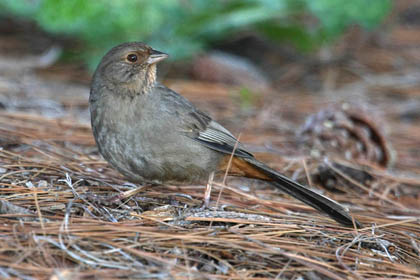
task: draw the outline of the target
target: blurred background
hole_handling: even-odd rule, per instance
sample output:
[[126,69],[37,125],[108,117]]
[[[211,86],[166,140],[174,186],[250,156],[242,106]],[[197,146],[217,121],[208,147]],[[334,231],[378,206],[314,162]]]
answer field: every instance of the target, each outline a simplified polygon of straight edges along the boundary
[[[100,57],[111,47],[125,41],[144,41],[158,49],[165,49],[174,60],[188,59],[214,46],[253,36],[259,37],[275,44],[289,43],[301,51],[311,51],[330,44],[350,27],[356,25],[368,31],[380,24],[390,11],[391,0],[372,0],[368,5],[362,0],[349,1],[337,0],[235,0],[212,1],[198,0],[170,0],[156,1],[134,0],[97,1],[75,0],[70,1],[40,0],[4,0],[0,5],[3,15],[13,19],[29,21],[40,29],[52,35],[63,36],[78,40],[81,44],[79,52],[73,55],[84,59],[90,69],[94,69]],[[240,45],[245,49],[252,49],[252,45]]]
[[[159,77],[162,82],[181,93],[237,134],[243,132],[242,141],[252,143],[254,149],[285,150],[298,141],[308,142],[311,147],[321,137],[318,126],[326,118],[341,126],[343,121],[370,131],[373,148],[382,152],[375,161],[387,166],[395,152],[388,141],[401,149],[397,163],[400,167],[414,168],[419,166],[416,156],[420,155],[420,150],[413,134],[417,132],[420,115],[420,2],[413,0],[398,1],[384,0],[226,0],[222,1],[188,0],[164,0],[160,1],[130,0],[98,1],[72,0],[1,0],[0,5],[0,106],[3,111],[32,113],[55,119],[65,118],[89,125],[88,99],[90,78],[99,60],[114,45],[128,41],[142,41],[170,55],[170,59],[159,65]],[[343,132],[344,137],[357,134],[352,127]],[[350,157],[358,157],[353,150]],[[344,117],[337,115],[344,110]]]

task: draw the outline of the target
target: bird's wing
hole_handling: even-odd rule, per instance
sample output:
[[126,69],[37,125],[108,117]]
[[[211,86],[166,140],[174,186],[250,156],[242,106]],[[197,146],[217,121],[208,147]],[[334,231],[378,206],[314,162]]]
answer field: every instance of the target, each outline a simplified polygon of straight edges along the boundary
[[192,138],[210,148],[226,154],[232,154],[233,151],[235,155],[241,157],[253,157],[253,155],[244,148],[240,142],[226,129],[215,121],[211,120],[205,129],[198,131],[198,135]]
[[209,148],[223,153],[230,154],[234,151],[234,155],[241,157],[254,157],[251,153],[246,150],[243,146],[228,130],[218,123],[205,113],[195,108],[195,106],[182,96],[175,92],[163,86],[159,86],[162,96],[162,101],[171,105],[166,108],[171,108],[172,112],[171,115],[181,116],[177,119],[180,121],[179,126],[183,133],[194,140],[199,142]]

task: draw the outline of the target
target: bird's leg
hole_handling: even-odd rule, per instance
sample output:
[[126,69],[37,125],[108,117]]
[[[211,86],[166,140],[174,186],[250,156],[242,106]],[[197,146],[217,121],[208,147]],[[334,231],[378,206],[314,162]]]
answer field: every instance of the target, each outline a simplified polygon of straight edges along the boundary
[[203,208],[207,208],[209,207],[211,194],[212,186],[215,172],[211,172],[209,176],[209,178],[208,182],[206,186],[206,190],[204,196],[204,201]]

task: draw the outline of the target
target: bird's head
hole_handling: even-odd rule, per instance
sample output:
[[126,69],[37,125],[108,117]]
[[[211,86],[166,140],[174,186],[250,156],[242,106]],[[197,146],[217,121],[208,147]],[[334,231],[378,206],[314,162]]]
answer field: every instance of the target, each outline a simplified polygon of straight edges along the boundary
[[160,52],[141,42],[131,42],[129,43],[124,43],[113,48],[103,57],[96,70],[93,79],[93,83],[98,82],[103,84],[107,84],[111,86],[122,94],[126,91],[137,94],[146,92],[156,83],[156,63],[160,62],[168,57],[168,55],[162,52]]

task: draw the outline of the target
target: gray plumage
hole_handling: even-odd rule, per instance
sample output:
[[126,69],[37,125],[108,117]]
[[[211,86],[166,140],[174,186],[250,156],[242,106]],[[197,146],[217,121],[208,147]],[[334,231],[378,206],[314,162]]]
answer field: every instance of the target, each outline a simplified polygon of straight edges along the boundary
[[[159,184],[164,183],[173,184],[201,183],[206,181],[211,172],[218,171],[223,158],[232,153],[236,144],[235,156],[241,158],[271,179],[276,187],[315,208],[327,214],[340,223],[352,226],[352,218],[344,208],[335,202],[297,183],[258,161],[246,150],[228,130],[197,109],[186,99],[177,93],[156,82],[156,63],[168,56],[155,50],[142,43],[125,43],[114,48],[107,53],[99,64],[92,81],[90,97],[91,122],[94,136],[100,152],[111,165],[130,180],[134,182]],[[356,225],[361,226],[357,221]]]

